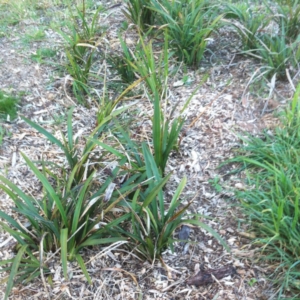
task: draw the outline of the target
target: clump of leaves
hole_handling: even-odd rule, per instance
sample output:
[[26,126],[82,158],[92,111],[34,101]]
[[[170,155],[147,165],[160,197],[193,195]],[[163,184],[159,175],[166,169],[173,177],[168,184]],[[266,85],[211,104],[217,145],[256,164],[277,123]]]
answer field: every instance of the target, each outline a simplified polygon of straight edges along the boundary
[[131,226],[130,231],[124,232],[130,239],[135,246],[135,249],[139,255],[150,261],[157,259],[162,260],[162,253],[169,247],[174,250],[173,245],[175,241],[173,238],[174,231],[183,224],[192,224],[207,230],[229,251],[228,247],[217,233],[208,226],[203,223],[198,221],[196,217],[186,215],[186,212],[192,202],[191,200],[187,205],[182,205],[182,200],[180,196],[186,184],[186,178],[183,178],[175,192],[171,201],[166,209],[166,202],[162,189],[172,174],[168,174],[165,178],[161,177],[159,169],[157,168],[155,160],[146,144],[142,145],[146,167],[147,179],[155,178],[155,182],[149,182],[148,189],[153,192],[148,193],[146,197],[142,197],[143,201],[139,200],[141,191],[139,190],[136,191],[130,204],[131,214]]
[[257,47],[255,56],[260,58],[264,64],[263,68],[266,75],[270,77],[276,74],[278,78],[286,78],[286,69],[293,71],[298,69],[298,65],[300,58],[300,40],[293,43],[287,43],[285,33],[283,26],[281,34],[273,36],[269,34],[265,34],[260,37],[257,41]]
[[157,13],[157,18],[160,24],[167,28],[168,39],[171,41],[169,46],[174,50],[179,60],[184,61],[187,65],[196,66],[201,60],[206,49],[208,39],[215,29],[217,29],[219,22],[223,16],[222,14],[215,17],[215,6],[209,7],[207,0],[177,1],[164,1],[160,2],[153,0],[151,0],[151,9]]
[[272,14],[273,18],[276,22],[280,29],[283,25],[286,30],[285,35],[287,41],[295,41],[299,35],[300,31],[300,0],[288,0],[284,1],[280,0],[277,0],[276,5],[271,6],[266,0],[264,2],[266,6]]
[[104,8],[100,5],[94,13],[90,22],[85,9],[85,1],[83,0],[83,6],[81,11],[77,6],[76,9],[76,14],[73,13],[71,7],[69,9],[71,14],[72,20],[68,27],[68,32],[66,33],[61,30],[57,30],[67,43],[65,50],[67,61],[65,66],[68,72],[71,76],[73,80],[72,85],[72,90],[75,97],[79,103],[87,105],[86,96],[90,92],[89,79],[90,73],[94,58],[98,50],[98,48],[102,36],[105,32],[106,28],[100,25],[99,19],[100,17],[100,13],[104,11]]
[[134,64],[135,66],[136,72],[145,81],[147,94],[149,99],[153,105],[152,130],[152,137],[154,153],[154,157],[157,165],[163,175],[171,152],[175,149],[178,144],[178,138],[185,119],[182,115],[198,88],[193,92],[184,105],[178,116],[174,117],[178,103],[175,103],[172,107],[167,109],[168,95],[169,61],[172,55],[168,51],[168,39],[169,35],[165,31],[165,42],[159,59],[156,59],[151,40],[146,44],[142,37],[135,53],[136,60]]
[[38,62],[36,63],[42,64],[47,63],[47,59],[52,58],[56,56],[56,51],[52,49],[48,48],[41,48],[37,50],[36,53],[32,54],[31,57],[32,60]]
[[122,11],[126,17],[137,26],[143,32],[150,26],[154,25],[155,19],[155,13],[151,8],[151,0],[126,0],[126,9]]
[[[38,179],[44,189],[41,197],[34,197],[25,193],[13,183],[0,174],[0,189],[7,193],[14,202],[16,215],[26,219],[29,223],[23,224],[17,219],[13,218],[4,212],[0,210],[0,218],[6,222],[0,222],[0,226],[14,237],[18,244],[16,248],[17,254],[14,258],[1,261],[0,265],[5,266],[1,271],[10,271],[5,298],[6,300],[14,283],[31,280],[44,272],[49,272],[48,266],[44,262],[43,253],[60,251],[64,277],[68,277],[67,260],[76,260],[90,284],[91,280],[79,251],[86,246],[105,244],[124,241],[125,239],[119,233],[114,234],[114,227],[128,219],[129,215],[124,214],[119,218],[106,218],[115,206],[142,183],[137,184],[132,180],[117,193],[108,197],[106,191],[113,180],[111,176],[116,176],[123,162],[116,166],[100,187],[95,181],[96,164],[101,165],[101,156],[97,162],[90,163],[96,143],[92,140],[97,138],[104,132],[106,124],[111,120],[112,116],[105,118],[87,139],[86,145],[81,153],[78,149],[78,138],[74,139],[72,127],[72,109],[68,117],[67,139],[62,134],[63,142],[57,139],[50,133],[35,123],[27,119],[23,118],[30,125],[46,136],[49,141],[55,144],[63,150],[69,165],[65,166],[42,160],[34,163],[22,152],[22,156],[30,169]],[[40,254],[39,260],[35,256],[35,251]]]
[[238,3],[234,4],[226,4],[225,14],[226,18],[239,21],[231,23],[237,30],[241,38],[242,43],[244,51],[252,50],[257,48],[257,37],[260,33],[270,22],[272,18],[264,13],[259,12],[258,9],[252,8],[249,3]]
[[3,119],[7,119],[12,120],[16,118],[17,116],[17,107],[18,99],[15,97],[11,95],[0,90],[0,118]]
[[256,233],[255,243],[259,244],[263,252],[262,259],[276,265],[276,269],[273,275],[274,280],[280,286],[278,299],[282,299],[283,291],[290,291],[295,296],[299,295],[300,289],[300,250],[299,246],[300,234],[300,211],[299,192],[300,188],[299,165],[300,155],[299,151],[300,101],[300,85],[298,85],[291,104],[282,115],[282,126],[278,127],[272,135],[266,132],[262,138],[249,136],[243,139],[244,145],[236,157],[224,163],[225,164],[234,162],[239,167],[232,172],[246,171],[245,189],[235,191],[236,198],[240,200],[244,213],[248,218],[247,222]]
[[104,149],[110,152],[124,161],[128,171],[130,169],[131,178],[124,183],[124,188],[132,179],[136,182],[145,183],[120,203],[128,211],[131,218],[116,230],[122,235],[126,237],[134,251],[141,257],[152,262],[158,259],[162,260],[162,253],[168,248],[174,249],[173,245],[176,241],[173,237],[174,231],[183,224],[190,224],[198,226],[208,231],[228,250],[229,249],[220,236],[208,226],[198,220],[198,216],[187,214],[187,210],[193,201],[183,205],[181,195],[186,183],[186,178],[182,179],[170,202],[167,203],[163,189],[171,177],[171,173],[162,176],[154,157],[146,143],[140,144],[132,140],[122,127],[117,127],[118,139],[122,146],[116,144],[109,146],[98,141],[97,144]]
[[133,54],[128,46],[125,41],[119,33],[119,38],[121,46],[122,52],[120,53],[109,53],[107,58],[108,62],[112,65],[113,69],[117,71],[121,78],[123,82],[127,83],[128,84],[132,83],[136,78],[134,64],[133,64],[135,59]]

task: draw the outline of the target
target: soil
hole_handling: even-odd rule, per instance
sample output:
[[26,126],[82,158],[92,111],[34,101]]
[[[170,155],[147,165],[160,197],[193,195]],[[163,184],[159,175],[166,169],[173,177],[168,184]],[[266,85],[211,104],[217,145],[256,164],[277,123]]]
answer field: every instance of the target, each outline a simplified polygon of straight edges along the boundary
[[[276,266],[266,265],[258,260],[258,249],[253,245],[247,222],[240,210],[229,187],[244,187],[238,178],[227,176],[227,168],[217,168],[220,163],[233,156],[240,143],[239,134],[258,134],[263,130],[272,130],[279,122],[272,112],[285,106],[293,93],[289,82],[277,82],[270,97],[268,83],[249,83],[254,72],[259,67],[258,62],[240,54],[240,48],[233,49],[231,45],[238,45],[236,33],[222,28],[210,43],[204,59],[198,67],[187,71],[189,81],[184,83],[184,72],[180,69],[170,81],[170,101],[179,101],[179,109],[199,84],[204,75],[208,73],[208,78],[195,94],[186,111],[186,121],[181,134],[179,150],[171,155],[166,170],[174,172],[167,188],[170,195],[183,177],[187,176],[187,184],[183,194],[186,201],[195,198],[189,212],[201,215],[200,220],[214,229],[226,241],[231,251],[227,252],[206,230],[196,227],[190,227],[189,243],[176,245],[174,254],[168,249],[162,257],[166,267],[159,261],[151,264],[140,259],[123,248],[121,244],[110,247],[97,247],[85,250],[83,254],[93,284],[89,286],[77,265],[69,263],[70,279],[65,281],[58,256],[51,259],[52,285],[39,278],[25,286],[15,285],[9,299],[184,299],[271,299],[276,293],[276,289],[268,278]],[[38,42],[31,42],[30,47],[24,47],[21,38],[31,20],[25,20],[9,28],[10,32],[0,38],[0,89],[20,96],[19,114],[36,122],[59,136],[59,129],[64,129],[67,111],[75,102],[68,88],[68,77],[54,65],[37,63],[30,58],[41,47],[52,47],[57,42],[61,45],[60,37],[49,29],[46,30],[46,38]],[[27,192],[37,195],[40,191],[40,184],[28,169],[20,154],[25,153],[31,160],[46,159],[64,163],[63,153],[19,117],[13,121],[7,121],[2,124],[10,134],[5,136],[0,151],[0,172]],[[81,137],[88,135],[95,126],[97,107],[91,103],[90,109],[76,104],[73,120],[75,131]],[[107,19],[109,29],[106,38],[108,43],[113,43],[116,37],[115,30],[122,22],[121,6],[112,8]],[[137,99],[141,130],[145,135],[149,129],[149,104],[145,96]],[[7,232],[0,231],[0,259],[6,259],[14,255],[14,242]],[[12,202],[1,190],[0,195],[0,209],[13,215]],[[61,64],[64,58],[62,48],[57,48],[56,63]],[[4,295],[5,283],[0,286],[0,294]],[[218,184],[223,187],[221,191],[216,191]],[[262,88],[261,92],[256,92],[256,87]]]

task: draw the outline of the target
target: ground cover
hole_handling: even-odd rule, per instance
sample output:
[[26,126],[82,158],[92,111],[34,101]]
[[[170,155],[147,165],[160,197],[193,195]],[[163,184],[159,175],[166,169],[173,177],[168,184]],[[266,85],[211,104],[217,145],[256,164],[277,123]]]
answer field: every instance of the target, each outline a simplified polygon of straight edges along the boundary
[[[262,244],[253,244],[254,230],[246,212],[239,205],[240,195],[234,191],[247,189],[242,176],[228,174],[233,165],[216,168],[227,159],[233,157],[245,133],[257,136],[265,129],[269,134],[283,123],[274,112],[285,108],[294,95],[299,77],[297,58],[299,54],[299,40],[292,34],[299,24],[283,25],[283,19],[278,17],[279,23],[253,23],[261,9],[270,12],[275,8],[254,3],[246,9],[240,4],[215,3],[215,10],[206,8],[206,3],[191,16],[187,7],[166,7],[162,14],[159,2],[147,1],[146,7],[153,5],[151,16],[139,17],[146,4],[138,8],[136,16],[124,2],[99,3],[79,1],[75,4],[52,1],[16,1],[12,3],[1,2],[1,91],[17,98],[19,117],[14,120],[4,118],[1,127],[1,171],[3,187],[7,186],[18,195],[1,193],[1,211],[18,221],[16,227],[31,248],[29,254],[22,241],[11,237],[12,232],[2,222],[1,243],[1,260],[11,259],[18,253],[25,271],[15,276],[23,285],[16,282],[10,293],[10,298],[95,299],[267,299],[297,295],[297,264],[291,269],[274,258],[264,261],[260,259]],[[199,50],[192,40],[180,40],[181,23],[187,25],[183,34],[190,36],[199,24],[210,29],[201,31],[196,44],[202,44]],[[40,209],[35,214],[21,213],[27,200],[9,182],[14,184],[35,201],[32,210]],[[276,29],[277,33],[286,29],[293,40],[285,40],[283,34],[272,44],[269,36],[261,36]],[[3,272],[3,295],[13,278]],[[195,274],[213,274],[207,282]],[[298,99],[296,94],[292,111],[294,116]],[[24,285],[24,279],[31,276],[36,278]],[[295,250],[288,260],[298,259]],[[292,223],[296,230],[299,222],[295,217]],[[60,219],[51,228],[47,222]],[[272,273],[277,273],[277,282],[272,281]],[[287,269],[291,277],[280,276]],[[136,5],[144,1],[129,1]],[[85,238],[81,226],[86,226]],[[98,235],[92,240],[94,230]],[[167,31],[156,30],[166,27]],[[31,226],[26,225],[29,217]],[[291,241],[298,243],[295,236]]]

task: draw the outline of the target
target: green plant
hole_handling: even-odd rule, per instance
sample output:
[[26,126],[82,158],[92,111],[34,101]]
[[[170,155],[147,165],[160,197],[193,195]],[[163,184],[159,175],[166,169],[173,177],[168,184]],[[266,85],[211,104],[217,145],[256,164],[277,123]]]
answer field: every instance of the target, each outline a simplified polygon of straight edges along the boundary
[[257,279],[255,278],[251,278],[248,282],[248,283],[250,287],[254,286],[255,283],[257,283]]
[[180,131],[184,122],[184,118],[180,116],[173,119],[173,115],[177,106],[172,107],[169,116],[166,110],[166,105],[163,104],[163,101],[167,101],[167,91],[168,87],[167,84],[169,71],[169,67],[168,63],[169,59],[168,50],[168,40],[166,35],[165,38],[165,44],[158,64],[155,60],[151,41],[146,45],[141,38],[141,42],[140,48],[136,53],[136,67],[137,73],[141,75],[145,80],[147,87],[148,96],[154,107],[154,113],[152,121],[152,138],[155,160],[160,171],[164,174],[167,161],[171,152],[176,145]]
[[210,9],[207,0],[177,1],[162,1],[162,3],[154,0],[151,0],[151,9],[157,13],[157,18],[160,24],[164,25],[163,28],[167,26],[168,39],[171,41],[170,46],[175,52],[179,59],[179,60],[183,61],[188,65],[196,66],[201,60],[206,49],[208,39],[214,30],[217,29],[218,23],[224,15],[219,15],[215,18],[215,8],[213,5]]
[[257,42],[256,56],[262,60],[264,64],[263,68],[265,73],[270,77],[276,73],[278,78],[286,78],[286,69],[291,69],[293,74],[295,72],[293,71],[298,69],[298,63],[300,59],[300,40],[290,44],[286,43],[286,39],[285,30],[282,24],[282,29],[281,34],[275,36],[271,36],[267,34],[262,35]]
[[142,38],[135,54],[135,67],[136,71],[145,81],[147,89],[147,95],[153,106],[154,113],[152,119],[152,139],[155,161],[162,174],[164,174],[166,166],[170,153],[176,148],[179,135],[185,119],[182,114],[187,107],[190,101],[206,77],[205,75],[203,80],[186,101],[183,106],[180,112],[178,112],[178,116],[174,117],[178,103],[178,102],[172,105],[174,106],[168,107],[168,91],[169,61],[171,56],[168,52],[168,34],[165,32],[165,43],[159,59],[157,61],[155,57],[151,40],[146,45]]
[[129,212],[130,217],[127,223],[123,226],[116,229],[121,235],[127,237],[133,250],[141,257],[152,262],[156,259],[162,260],[162,255],[163,251],[170,247],[173,251],[173,244],[176,240],[173,238],[173,234],[176,229],[183,224],[191,224],[199,226],[208,231],[229,251],[228,247],[217,233],[205,224],[197,220],[198,216],[192,215],[187,215],[186,212],[192,201],[183,206],[180,195],[184,188],[186,181],[186,177],[182,180],[169,203],[167,203],[164,195],[163,188],[170,178],[171,174],[163,177],[147,144],[142,142],[142,147],[136,142],[132,140],[122,127],[117,126],[116,130],[120,132],[118,140],[121,145],[115,143],[110,146],[99,141],[95,141],[99,146],[113,154],[121,160],[125,162],[127,175],[130,174],[130,178],[124,183],[124,187],[133,180],[136,184],[144,183],[120,203],[125,210]]
[[3,141],[3,137],[4,137],[6,132],[4,127],[1,125],[0,126],[0,146],[1,146]]
[[[17,213],[28,220],[30,225],[28,228],[22,226],[4,212],[0,212],[0,217],[8,223],[10,227],[3,222],[0,223],[1,227],[13,236],[21,247],[16,257],[12,260],[6,260],[1,262],[2,265],[10,264],[10,266],[2,271],[10,270],[17,278],[19,282],[28,276],[27,281],[40,275],[40,262],[36,259],[32,262],[30,270],[28,264],[25,263],[14,271],[14,265],[21,256],[24,261],[29,261],[35,251],[42,253],[51,251],[54,252],[60,250],[64,276],[68,278],[67,265],[67,260],[76,260],[91,285],[91,281],[79,251],[83,248],[89,246],[123,241],[125,239],[119,236],[111,237],[113,233],[113,227],[126,220],[129,217],[125,215],[116,219],[107,221],[107,215],[116,204],[126,196],[126,192],[112,201],[107,203],[104,199],[105,190],[108,186],[111,180],[109,177],[99,190],[93,187],[93,182],[94,172],[83,182],[73,187],[73,180],[74,172],[71,172],[61,184],[62,179],[57,177],[51,170],[46,168],[46,164],[44,162],[42,172],[23,154],[22,155],[26,162],[35,175],[40,181],[44,189],[44,194],[42,199],[37,199],[23,193],[19,188],[4,177],[0,175],[0,179],[5,185],[1,184],[0,187],[3,190],[11,197],[15,204]],[[57,187],[54,189],[50,183],[48,176],[55,180]],[[22,252],[24,247],[26,247],[26,253]],[[7,290],[9,293],[10,284],[8,284]],[[43,263],[41,267],[45,267]]]
[[143,155],[145,159],[147,178],[155,178],[156,182],[161,184],[154,186],[154,183],[149,184],[149,188],[152,192],[156,188],[159,193],[149,193],[147,197],[142,202],[138,201],[139,189],[135,193],[131,205],[131,233],[128,235],[134,243],[138,242],[136,249],[139,254],[153,262],[157,258],[162,260],[162,254],[169,246],[173,251],[173,242],[174,244],[173,234],[176,229],[183,224],[194,224],[208,230],[228,251],[229,249],[219,235],[210,228],[201,222],[194,219],[190,219],[186,218],[185,213],[192,201],[187,204],[182,206],[180,195],[184,188],[186,183],[186,178],[183,178],[175,192],[167,208],[165,208],[165,200],[162,189],[168,180],[171,174],[162,179],[153,156],[145,142],[142,146],[143,150]]
[[[143,81],[143,77],[137,80],[127,87],[117,98],[113,99],[109,99],[107,95],[106,82],[106,75],[104,79],[103,93],[102,98],[100,96],[97,114],[97,124],[100,124],[103,120],[107,118],[111,115],[114,115],[114,112],[118,104],[124,99],[125,95],[126,95],[133,90],[136,86],[140,84],[141,81]],[[129,108],[133,104],[126,106],[126,108]],[[117,112],[120,110],[116,110]]]
[[31,43],[40,41],[44,40],[46,36],[45,31],[45,30],[46,29],[38,27],[40,28],[32,28],[26,31],[25,35],[22,35],[21,39],[24,44],[27,45],[31,44]]
[[208,180],[208,181],[217,192],[220,193],[222,190],[223,189],[221,184],[220,183],[220,178],[217,176],[212,179]]
[[76,14],[72,13],[71,7],[69,7],[70,15],[71,13],[72,23],[68,25],[70,32],[66,33],[61,30],[57,29],[58,32],[68,44],[65,50],[67,59],[66,69],[73,79],[72,86],[73,93],[79,103],[88,105],[85,98],[89,93],[90,89],[89,82],[89,77],[93,61],[97,51],[101,38],[105,31],[105,28],[99,25],[100,13],[105,10],[100,5],[93,15],[91,22],[88,21],[87,15],[85,9],[85,1],[83,0],[83,4],[82,11],[76,6]]
[[[95,181],[95,166],[99,165],[103,167],[100,156],[95,162],[92,151],[96,146],[95,140],[103,133],[108,122],[115,116],[124,111],[124,108],[115,111],[101,123],[87,139],[86,145],[80,155],[78,140],[73,141],[72,120],[72,108],[68,115],[67,140],[62,134],[63,142],[61,142],[40,126],[23,117],[26,122],[46,136],[48,140],[61,148],[64,152],[69,165],[68,167],[63,166],[42,160],[35,163],[40,165],[39,169],[24,153],[22,156],[29,167],[40,182],[44,191],[39,199],[26,194],[4,176],[0,176],[0,189],[7,193],[14,202],[17,215],[27,219],[29,225],[22,225],[3,211],[0,211],[0,218],[6,222],[0,222],[0,226],[14,237],[18,244],[16,248],[17,254],[14,258],[2,261],[0,265],[5,266],[1,271],[10,271],[6,292],[6,299],[14,282],[28,281],[39,276],[41,272],[50,273],[47,264],[44,260],[43,253],[60,251],[64,276],[67,278],[67,260],[76,260],[81,268],[89,283],[92,283],[79,250],[87,246],[126,241],[115,229],[118,225],[129,218],[129,214],[125,213],[118,218],[111,216],[111,210],[136,189],[144,185],[142,181],[136,182],[131,178],[116,192],[112,191],[108,197],[107,191],[126,160],[119,160],[118,164],[100,187]],[[40,259],[33,259],[36,250],[40,255]]]
[[15,97],[11,95],[0,90],[0,117],[1,119],[5,119],[9,118],[11,120],[15,119],[17,116],[17,107],[18,99]]
[[226,4],[225,14],[226,18],[238,20],[238,23],[234,22],[231,23],[237,30],[241,37],[243,48],[246,51],[256,49],[257,45],[257,37],[271,21],[271,17],[266,17],[266,13],[258,12],[258,9],[252,8],[249,3],[238,3],[234,4]]
[[126,17],[132,22],[138,26],[138,27],[141,31],[145,31],[149,26],[154,25],[155,19],[155,12],[149,7],[151,4],[151,0],[126,0],[126,9],[122,11]]
[[300,234],[300,204],[299,200],[300,184],[300,155],[299,148],[300,108],[299,104],[300,96],[300,85],[298,85],[291,104],[282,115],[282,125],[278,127],[272,136],[266,132],[262,138],[252,137],[242,138],[245,144],[242,148],[240,155],[226,162],[238,163],[240,167],[234,171],[239,172],[245,169],[247,177],[245,181],[247,188],[235,191],[236,197],[240,200],[244,212],[250,220],[251,227],[257,232],[257,237],[254,242],[259,244],[264,253],[262,259],[276,264],[276,271],[273,278],[281,287],[279,291],[279,300],[284,290],[293,291],[295,295],[300,293],[300,250],[299,246]]
[[120,76],[123,82],[130,84],[136,79],[134,65],[133,66],[134,60],[134,56],[131,52],[125,41],[119,33],[119,38],[122,50],[123,51],[119,54],[113,53],[114,52],[109,53],[107,59],[109,63],[113,66],[114,70],[116,70]]
[[272,6],[266,1],[263,2],[272,14],[274,19],[278,25],[279,28],[282,28],[283,25],[286,30],[285,34],[287,41],[292,41],[296,40],[299,35],[300,29],[300,0],[288,0],[284,1],[278,0],[275,2],[277,3],[276,7]]
[[52,58],[56,56],[56,51],[49,48],[41,48],[37,50],[36,53],[32,54],[31,57],[32,60],[35,61],[40,64],[47,63],[46,59]]
[[[84,177],[89,177],[93,170],[91,167],[88,167],[87,163],[96,144],[89,139],[81,153],[78,151],[79,145],[79,141],[78,136],[75,141],[73,137],[72,120],[72,114],[74,107],[68,112],[67,129],[67,140],[64,136],[62,132],[61,135],[63,140],[62,142],[58,139],[54,137],[51,133],[47,131],[39,125],[24,117],[20,117],[38,131],[42,134],[47,137],[48,140],[59,147],[64,153],[68,163],[70,170],[75,173],[72,175],[73,181],[72,186],[80,184],[83,180]],[[109,121],[110,121],[128,108],[126,106],[115,110],[108,115],[104,117],[91,134],[91,137],[96,138],[102,134],[106,127]]]

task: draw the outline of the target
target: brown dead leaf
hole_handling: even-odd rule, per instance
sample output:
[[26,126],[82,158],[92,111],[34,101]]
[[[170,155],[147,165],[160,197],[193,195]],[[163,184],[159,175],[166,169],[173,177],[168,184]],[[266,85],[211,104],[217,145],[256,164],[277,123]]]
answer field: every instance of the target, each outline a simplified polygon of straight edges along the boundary
[[236,274],[236,270],[232,265],[228,265],[218,269],[216,269],[200,270],[195,276],[187,280],[187,284],[191,285],[200,286],[212,283],[215,281],[214,277],[219,280],[219,279]]

